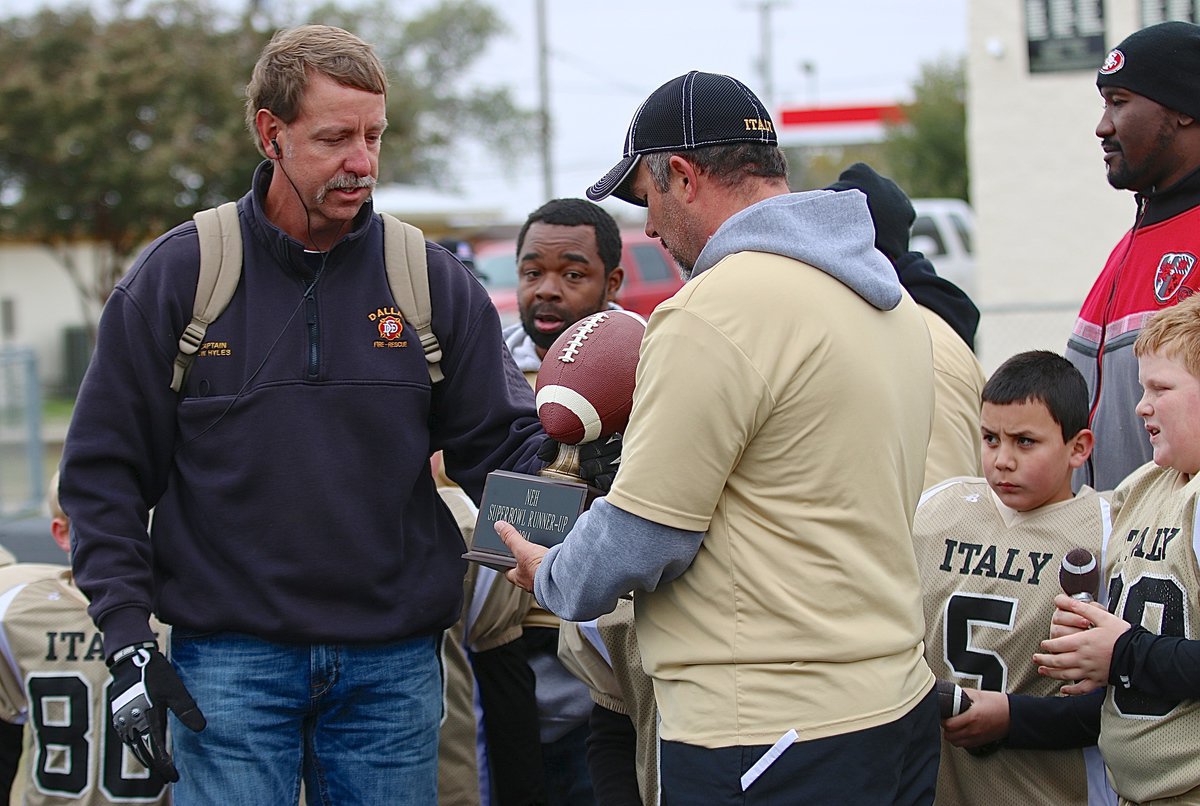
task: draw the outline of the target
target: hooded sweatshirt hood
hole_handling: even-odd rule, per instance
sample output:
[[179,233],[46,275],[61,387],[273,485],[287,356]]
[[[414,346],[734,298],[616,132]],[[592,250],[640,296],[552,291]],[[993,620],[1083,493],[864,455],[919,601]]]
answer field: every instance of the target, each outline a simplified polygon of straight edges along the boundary
[[519,369],[523,372],[535,372],[539,370],[542,359],[536,354],[536,346],[531,338],[525,330],[522,321],[517,321],[504,328],[502,334],[505,343],[513,357]]
[[974,340],[980,317],[980,312],[968,295],[952,282],[938,275],[930,261],[921,252],[907,252],[896,260],[895,269],[901,283],[918,304],[933,311],[949,324],[970,348],[974,351]]
[[877,309],[892,310],[902,299],[902,288],[890,261],[874,247],[875,233],[865,195],[859,190],[840,191],[815,190],[804,192],[783,194],[763,200],[733,215],[718,228],[699,255],[693,273],[698,275],[732,254],[748,251],[776,254],[803,262],[837,279]]

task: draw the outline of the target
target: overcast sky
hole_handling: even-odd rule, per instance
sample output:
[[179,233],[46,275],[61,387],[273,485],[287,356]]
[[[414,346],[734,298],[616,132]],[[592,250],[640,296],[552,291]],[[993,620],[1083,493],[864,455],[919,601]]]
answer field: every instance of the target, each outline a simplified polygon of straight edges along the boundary
[[[761,0],[602,0],[598,2],[546,0],[554,139],[555,195],[578,196],[618,160],[628,124],[639,103],[659,85],[692,69],[730,74],[741,79],[765,100],[767,93],[759,66],[762,51]],[[880,0],[776,0],[770,11],[772,81],[776,106],[884,103],[907,99],[921,64],[966,53],[968,0],[920,0],[910,3]],[[482,55],[477,75],[488,81],[506,81],[515,86],[520,103],[532,107],[538,104],[535,0],[500,0],[495,3],[512,30]],[[483,160],[462,166],[459,182],[471,197],[503,200],[507,210],[521,218],[544,200],[536,131],[529,132],[529,157],[511,177],[502,167]]]
[[[617,161],[631,115],[650,92],[673,77],[695,69],[734,75],[766,100],[768,93],[759,65],[762,52],[762,5],[769,3],[771,71],[776,109],[783,105],[886,103],[906,99],[921,64],[966,53],[966,0],[689,0],[545,0],[550,54],[550,90],[554,129],[554,195],[578,196]],[[537,107],[538,87],[535,0],[486,0],[499,10],[511,30],[481,55],[474,75],[483,83],[512,85],[522,106]],[[529,131],[526,159],[508,166],[470,154],[454,168],[462,192],[475,204],[500,205],[508,217],[520,220],[544,200],[536,130]],[[0,0],[0,16],[27,13],[47,0]],[[426,5],[429,0],[397,0],[401,13]],[[49,0],[55,8],[71,4],[71,0]],[[239,7],[244,0],[215,0]]]

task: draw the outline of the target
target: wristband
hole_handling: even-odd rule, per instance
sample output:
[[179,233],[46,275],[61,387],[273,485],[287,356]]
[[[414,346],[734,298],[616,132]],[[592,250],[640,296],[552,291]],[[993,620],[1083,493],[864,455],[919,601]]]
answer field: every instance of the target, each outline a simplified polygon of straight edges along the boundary
[[141,649],[157,649],[157,643],[153,641],[146,641],[127,646],[117,651],[108,662],[107,665],[111,668],[123,660],[131,656]]

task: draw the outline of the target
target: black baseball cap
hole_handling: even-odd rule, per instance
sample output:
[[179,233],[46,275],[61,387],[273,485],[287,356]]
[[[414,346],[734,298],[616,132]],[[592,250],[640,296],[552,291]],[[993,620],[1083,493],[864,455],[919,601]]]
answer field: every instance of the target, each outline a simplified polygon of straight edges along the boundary
[[644,202],[632,196],[626,186],[644,153],[685,151],[712,145],[749,142],[777,145],[778,141],[773,123],[764,105],[744,84],[730,76],[693,71],[666,83],[653,92],[635,113],[626,136],[622,160],[585,192],[591,201],[599,201],[611,195],[638,206],[645,206]]

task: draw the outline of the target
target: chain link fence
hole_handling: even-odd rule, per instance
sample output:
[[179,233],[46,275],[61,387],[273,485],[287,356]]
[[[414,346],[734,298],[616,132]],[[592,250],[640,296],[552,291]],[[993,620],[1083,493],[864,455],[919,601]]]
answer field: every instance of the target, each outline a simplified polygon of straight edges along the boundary
[[0,346],[0,519],[24,516],[39,510],[44,494],[42,427],[41,422],[42,398],[38,381],[37,360],[32,349]]
[[976,340],[976,352],[988,377],[1006,359],[1019,352],[1036,349],[1043,349],[1063,354],[1079,310],[1080,300],[1070,302],[1020,303],[980,306],[981,318]]

